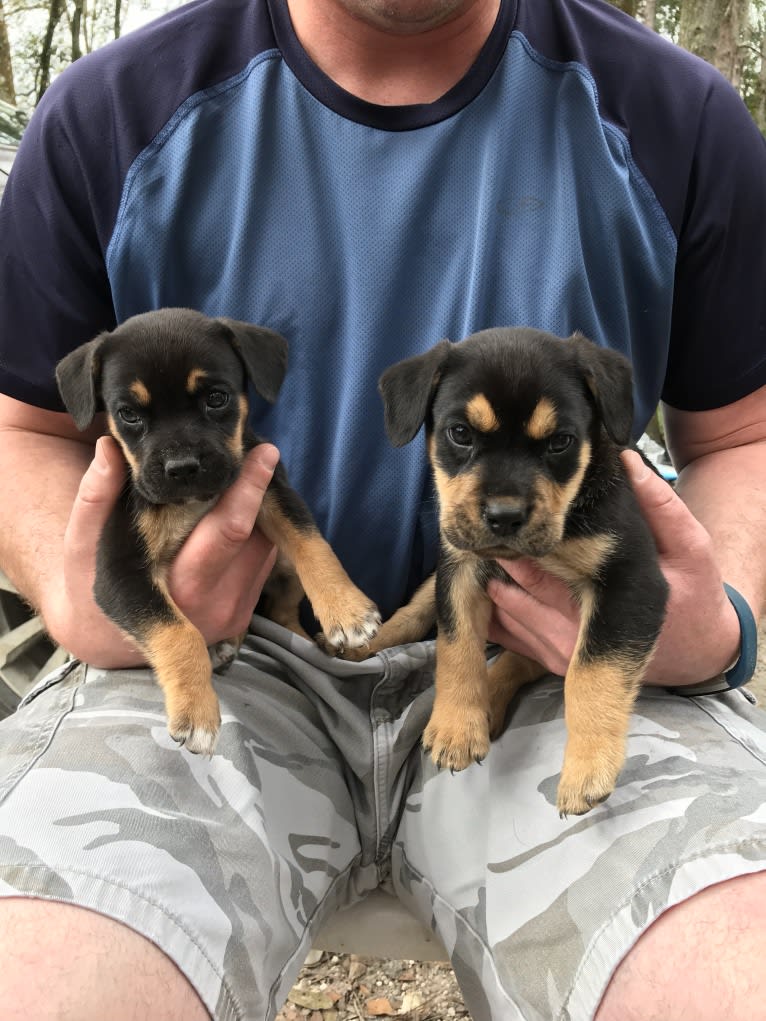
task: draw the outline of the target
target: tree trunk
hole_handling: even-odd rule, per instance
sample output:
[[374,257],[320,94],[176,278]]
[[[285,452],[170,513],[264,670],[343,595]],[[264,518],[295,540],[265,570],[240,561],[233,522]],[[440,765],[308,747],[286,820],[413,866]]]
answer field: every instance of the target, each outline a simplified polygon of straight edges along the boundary
[[65,0],[50,0],[46,30],[42,41],[36,79],[36,104],[39,102],[50,83],[52,49],[55,30],[64,12]]
[[643,7],[643,14],[642,19],[644,24],[654,30],[656,29],[656,0],[645,0]]
[[747,29],[751,0],[682,0],[679,26],[679,45],[696,54],[715,66],[727,77],[736,88],[741,87],[744,58],[743,37]]
[[761,36],[760,49],[760,70],[755,83],[754,93],[754,97],[752,105],[752,114],[756,123],[763,134],[766,135],[766,29]]
[[638,0],[610,0],[611,3],[632,17],[636,17],[638,6]]
[[16,104],[16,99],[10,43],[7,28],[3,4],[3,0],[0,0],[0,98],[14,105]]
[[74,9],[71,19],[70,26],[71,50],[71,62],[73,63],[82,56],[81,33],[83,26],[83,9],[84,5],[83,0],[75,0]]

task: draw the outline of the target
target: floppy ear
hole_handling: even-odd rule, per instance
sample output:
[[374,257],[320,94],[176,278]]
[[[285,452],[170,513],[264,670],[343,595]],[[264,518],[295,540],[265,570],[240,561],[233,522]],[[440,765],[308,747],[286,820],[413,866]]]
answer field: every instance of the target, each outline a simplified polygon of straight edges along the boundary
[[452,346],[448,340],[442,340],[424,354],[401,361],[388,368],[380,377],[379,390],[383,399],[386,430],[390,440],[394,446],[402,446],[411,441],[425,421],[438,381],[440,371]]
[[569,340],[575,346],[586,383],[593,396],[598,413],[609,436],[618,446],[626,446],[630,443],[633,423],[633,403],[632,370],[629,360],[619,352],[598,346],[579,333],[575,333]]
[[101,363],[99,351],[109,332],[104,332],[94,339],[80,346],[66,356],[57,364],[55,372],[59,390],[66,409],[72,417],[78,429],[82,431],[90,425],[100,405],[100,385]]
[[286,372],[288,344],[284,337],[268,328],[227,318],[219,318],[217,321],[225,326],[229,332],[232,345],[242,361],[248,377],[258,394],[272,404],[276,400]]

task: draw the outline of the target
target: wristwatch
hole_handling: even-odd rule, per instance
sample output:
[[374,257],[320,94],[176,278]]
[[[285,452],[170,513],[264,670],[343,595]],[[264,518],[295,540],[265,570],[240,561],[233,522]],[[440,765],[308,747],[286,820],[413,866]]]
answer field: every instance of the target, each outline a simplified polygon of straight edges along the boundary
[[700,695],[716,694],[739,688],[747,683],[753,676],[757,662],[758,638],[758,628],[750,606],[741,594],[729,584],[724,583],[724,589],[737,614],[740,626],[740,654],[736,662],[727,670],[721,674],[697,685],[675,687],[671,689],[675,693],[689,697]]

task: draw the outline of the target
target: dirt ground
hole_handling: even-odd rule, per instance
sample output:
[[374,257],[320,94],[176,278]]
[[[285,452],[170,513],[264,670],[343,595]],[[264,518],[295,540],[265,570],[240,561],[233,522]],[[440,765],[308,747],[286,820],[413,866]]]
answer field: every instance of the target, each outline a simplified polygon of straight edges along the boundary
[[[363,1021],[378,1017],[393,1017],[405,1021],[449,1021],[469,1017],[449,963],[384,960],[312,951],[285,1006],[278,1016],[278,1021]],[[761,631],[758,669],[750,687],[761,705],[766,706],[766,624]]]

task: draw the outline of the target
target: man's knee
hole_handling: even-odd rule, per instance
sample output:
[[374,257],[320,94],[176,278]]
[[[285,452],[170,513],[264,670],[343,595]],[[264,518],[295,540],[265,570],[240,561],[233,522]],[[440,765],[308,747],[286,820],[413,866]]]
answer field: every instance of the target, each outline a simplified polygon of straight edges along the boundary
[[0,898],[0,1002],[4,1021],[61,1019],[83,1021],[127,1021],[161,1019],[165,1021],[209,1021],[209,1015],[193,989],[172,961],[150,941],[118,922],[85,909],[58,902],[23,898]]
[[620,965],[612,978],[596,1015],[596,1021],[712,1021],[749,1021],[761,1015],[766,997],[766,973],[762,961],[763,946],[766,939],[766,870],[724,882],[708,888],[662,914],[642,936]]

